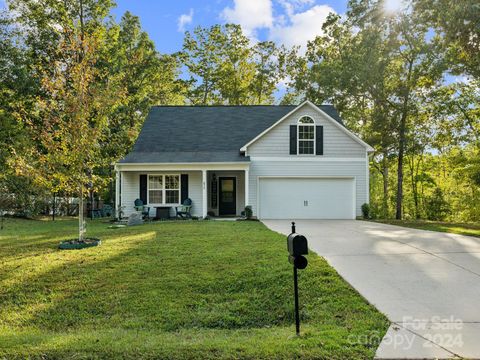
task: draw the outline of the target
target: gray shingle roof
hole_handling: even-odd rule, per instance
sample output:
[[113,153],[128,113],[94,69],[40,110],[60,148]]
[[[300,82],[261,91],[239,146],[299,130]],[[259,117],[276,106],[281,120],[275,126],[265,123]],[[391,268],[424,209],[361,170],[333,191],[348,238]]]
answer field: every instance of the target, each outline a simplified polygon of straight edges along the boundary
[[[119,163],[181,163],[204,162],[225,162],[248,161],[248,157],[241,155],[239,149],[288,113],[297,107],[293,105],[263,106],[156,106],[151,108],[132,151]],[[319,105],[320,108],[338,122],[343,125],[342,121],[334,107],[330,105]]]

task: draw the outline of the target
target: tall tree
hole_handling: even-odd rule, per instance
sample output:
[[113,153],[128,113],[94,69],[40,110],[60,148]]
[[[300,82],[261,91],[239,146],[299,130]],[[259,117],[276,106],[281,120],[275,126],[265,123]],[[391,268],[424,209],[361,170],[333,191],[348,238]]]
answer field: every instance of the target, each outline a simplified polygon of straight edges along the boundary
[[223,102],[231,105],[252,104],[253,97],[251,91],[251,85],[254,81],[256,68],[253,59],[253,52],[249,45],[249,40],[243,33],[239,25],[228,24],[223,27],[224,35],[224,42],[218,45],[220,49],[220,57],[221,61],[218,74],[218,89]]
[[[98,165],[94,170],[105,179],[111,177],[111,163],[123,156],[133,143],[150,107],[154,105],[184,103],[185,83],[178,79],[180,64],[176,55],[162,55],[157,52],[153,43],[142,29],[138,18],[127,12],[118,25],[109,15],[113,2],[109,0],[42,1],[28,0],[8,1],[10,13],[14,15],[14,22],[20,25],[22,29],[20,40],[16,49],[23,49],[29,63],[27,76],[35,86],[29,86],[28,82],[23,82],[32,94],[30,98],[43,97],[50,95],[40,85],[40,79],[45,78],[50,71],[50,77],[55,77],[53,63],[65,61],[65,54],[57,49],[64,40],[64,31],[77,29],[81,39],[89,36],[100,37],[97,49],[97,54],[93,65],[99,73],[104,74],[95,81],[103,81],[106,85],[117,84],[117,92],[114,97],[119,106],[112,108],[112,112],[107,115],[109,123],[101,139],[100,152],[96,158]],[[32,111],[24,111],[23,116],[19,116],[20,122],[28,118],[32,122],[42,123],[41,114],[32,105]],[[34,143],[33,147],[42,145]]]
[[189,98],[192,103],[196,105],[206,105],[219,103],[220,99],[218,85],[222,49],[225,42],[225,36],[220,25],[215,25],[208,29],[199,27],[194,30],[193,34],[187,31],[185,35],[183,47],[183,61],[191,76],[192,90],[190,91]]
[[[319,101],[329,100],[337,106],[353,129],[360,133],[378,149],[385,162],[382,172],[387,175],[387,163],[391,150],[395,149],[397,161],[397,177],[396,218],[402,218],[404,163],[408,135],[412,130],[413,119],[410,115],[416,112],[419,97],[440,81],[442,73],[441,61],[435,56],[437,48],[437,39],[426,40],[428,27],[422,24],[419,18],[407,13],[389,14],[384,11],[382,1],[374,2],[362,0],[349,2],[348,18],[343,21],[336,16],[330,16],[324,27],[325,34],[309,44],[305,60],[297,62],[303,67],[303,75],[295,79],[296,89],[312,99]],[[388,179],[384,178],[384,208],[386,204]]]
[[43,96],[39,96],[38,103],[40,114],[39,118],[27,124],[31,137],[35,139],[39,145],[17,159],[17,168],[20,173],[31,176],[40,184],[47,187],[53,192],[61,190],[67,193],[77,193],[79,201],[79,241],[84,239],[83,201],[86,193],[90,188],[97,186],[101,180],[93,174],[98,162],[100,144],[108,124],[108,115],[114,106],[117,92],[114,83],[104,81],[105,73],[100,72],[96,65],[98,51],[104,38],[100,32],[85,33],[77,27],[63,29],[56,56],[50,65],[50,71],[44,72],[41,79]]
[[449,61],[452,72],[459,74],[466,74],[478,80],[480,79],[480,57],[478,56],[480,49],[480,6],[477,0],[458,0],[453,2],[448,0],[420,0],[413,2],[415,14],[423,21],[434,29],[440,36],[447,60]]
[[110,124],[107,130],[106,140],[102,147],[106,166],[125,154],[133,144],[139,132],[145,118],[151,106],[156,105],[175,105],[184,103],[186,83],[178,78],[180,65],[178,57],[174,55],[163,55],[158,53],[153,42],[142,28],[138,17],[126,11],[119,24],[110,22],[107,28],[106,36],[109,40],[101,53],[100,58],[97,65],[107,72],[109,79],[115,79],[120,83],[122,97],[119,105],[110,116]]
[[252,44],[248,38],[244,35],[240,26],[233,24],[227,24],[222,26],[216,25],[209,28],[197,27],[193,33],[186,32],[183,46],[182,59],[191,77],[191,88],[189,94],[190,103],[202,105],[222,104],[237,105],[272,103],[274,91],[281,76],[281,60],[280,52],[272,42],[267,42]]
[[286,50],[277,47],[273,41],[265,41],[256,43],[252,49],[255,66],[255,76],[250,85],[250,90],[255,104],[270,104],[274,102],[272,94],[276,91],[277,86],[284,74],[284,55]]

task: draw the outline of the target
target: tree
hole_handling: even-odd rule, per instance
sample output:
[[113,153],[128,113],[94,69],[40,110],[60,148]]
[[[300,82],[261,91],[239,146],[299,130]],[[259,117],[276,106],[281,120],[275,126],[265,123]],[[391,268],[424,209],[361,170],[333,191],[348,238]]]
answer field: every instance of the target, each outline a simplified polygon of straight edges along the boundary
[[220,101],[218,85],[222,47],[225,42],[225,38],[220,25],[216,25],[208,29],[199,27],[195,28],[193,34],[187,31],[185,34],[182,57],[183,62],[192,78],[191,79],[192,88],[189,95],[190,101],[196,105],[203,105],[216,104]]
[[432,195],[427,201],[427,218],[431,220],[444,220],[447,215],[449,214],[450,210],[449,206],[444,197],[443,193],[441,189],[437,187],[434,191]]
[[252,50],[249,45],[249,40],[243,33],[239,25],[228,24],[223,27],[224,35],[224,42],[218,45],[220,49],[221,58],[218,74],[218,89],[223,102],[232,105],[252,104],[254,100],[251,90],[251,85],[254,81],[256,68],[253,58]]
[[[18,73],[25,68],[25,74],[21,79],[17,73],[16,78],[9,82],[5,81],[5,85],[16,85],[15,89],[9,92],[10,98],[3,97],[0,101],[5,99],[6,109],[5,115],[9,116],[9,127],[5,126],[1,130],[9,133],[0,139],[7,141],[13,130],[23,129],[25,118],[33,124],[42,124],[42,113],[36,110],[36,98],[46,99],[51,94],[47,93],[39,80],[58,76],[53,71],[52,64],[65,62],[65,53],[58,50],[65,41],[65,32],[76,28],[81,39],[90,36],[99,38],[95,61],[93,65],[100,76],[95,81],[104,81],[104,86],[114,86],[118,89],[114,97],[118,106],[112,107],[111,112],[107,114],[109,126],[105,128],[101,138],[93,175],[107,180],[112,177],[111,163],[119,159],[129,150],[136,138],[149,109],[153,105],[184,103],[186,86],[184,81],[179,79],[180,63],[177,55],[162,55],[157,52],[153,43],[141,28],[139,18],[127,12],[119,24],[107,17],[113,4],[110,0],[41,1],[29,0],[8,1],[9,13],[13,18],[5,29],[10,29],[13,24],[18,24],[22,30],[18,35],[18,39],[11,47],[14,51],[1,54],[22,54],[22,58],[9,56],[5,63],[14,65],[10,67]],[[21,148],[22,141],[16,141],[12,136],[10,146],[3,147],[0,151],[13,148],[19,155],[23,152]],[[27,148],[43,148],[37,137],[21,136],[28,140]],[[12,101],[12,96],[16,97],[19,101]]]
[[50,65],[50,71],[42,73],[41,81],[43,96],[39,97],[38,104],[40,117],[28,123],[29,134],[39,145],[17,159],[17,167],[19,172],[33,177],[40,184],[47,187],[53,192],[61,190],[70,193],[77,192],[79,200],[79,241],[84,240],[83,202],[86,191],[97,185],[101,180],[93,174],[98,164],[97,157],[100,152],[100,145],[108,123],[108,115],[114,106],[117,93],[114,83],[105,81],[104,74],[96,66],[98,51],[104,40],[102,32],[83,33],[80,27],[63,28],[56,55]]
[[274,42],[270,41],[256,43],[252,49],[255,66],[255,75],[253,80],[250,85],[250,90],[255,104],[270,104],[274,102],[273,96],[272,95],[276,90],[277,85],[283,76],[283,57],[286,50],[277,48]]
[[97,66],[107,73],[108,79],[114,79],[120,85],[122,97],[118,99],[119,103],[115,110],[109,117],[110,121],[102,148],[102,155],[107,170],[111,163],[126,154],[133,144],[138,135],[144,120],[151,106],[156,105],[175,105],[184,103],[186,88],[186,83],[178,78],[180,63],[178,57],[174,55],[162,55],[158,53],[153,42],[142,29],[139,18],[126,11],[119,24],[110,23],[107,28],[106,36],[109,40],[99,55]]
[[429,28],[422,24],[418,17],[403,13],[392,16],[383,12],[383,2],[357,1],[352,0],[349,4],[348,18],[342,21],[338,16],[330,15],[323,27],[324,34],[308,44],[307,51],[304,59],[297,60],[296,70],[293,74],[295,89],[314,101],[330,101],[337,107],[346,120],[350,128],[359,133],[377,149],[374,161],[382,161],[383,165],[377,167],[384,176],[383,212],[387,213],[389,159],[394,150],[397,162],[396,218],[402,218],[403,187],[404,179],[404,159],[407,148],[407,138],[412,129],[414,119],[410,116],[416,113],[419,100],[425,91],[429,91],[441,80],[442,70],[442,63],[435,55],[438,49],[437,39],[425,40]]
[[250,40],[243,34],[240,25],[228,24],[221,26],[216,24],[209,29],[198,27],[192,33],[186,31],[181,58],[191,77],[190,82],[189,100],[194,104],[203,105],[223,104],[236,105],[272,103],[274,91],[281,76],[280,52],[272,42],[265,42],[250,44]]
[[478,80],[480,79],[480,58],[478,55],[480,48],[480,28],[479,24],[480,14],[480,7],[477,0],[459,0],[454,2],[447,0],[418,0],[413,3],[415,12],[420,17],[423,22],[432,27],[440,36],[443,47],[445,57],[448,61],[452,72],[456,74],[466,74]]

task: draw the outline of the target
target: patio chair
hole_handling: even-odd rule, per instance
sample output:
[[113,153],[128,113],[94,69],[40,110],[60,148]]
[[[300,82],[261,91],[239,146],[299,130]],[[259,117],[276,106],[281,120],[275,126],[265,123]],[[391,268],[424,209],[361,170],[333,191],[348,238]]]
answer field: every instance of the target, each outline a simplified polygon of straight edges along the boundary
[[184,219],[191,218],[192,199],[188,198],[183,201],[182,205],[175,207],[176,213],[176,217],[179,218]]
[[102,209],[102,216],[105,217],[111,217],[113,214],[113,207],[111,205],[105,204]]
[[150,207],[144,205],[143,201],[140,199],[136,199],[134,203],[135,205],[134,207],[136,211],[141,212],[142,218],[145,219],[150,219],[149,215]]

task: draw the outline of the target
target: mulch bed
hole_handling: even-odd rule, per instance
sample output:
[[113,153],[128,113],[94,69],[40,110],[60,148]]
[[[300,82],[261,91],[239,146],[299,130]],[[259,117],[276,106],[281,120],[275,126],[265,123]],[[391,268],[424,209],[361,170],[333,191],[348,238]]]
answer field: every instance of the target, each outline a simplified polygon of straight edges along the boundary
[[59,244],[59,249],[65,250],[82,249],[91,247],[98,246],[101,244],[101,240],[97,238],[85,238],[85,239],[81,241],[77,239],[74,239],[63,241]]

